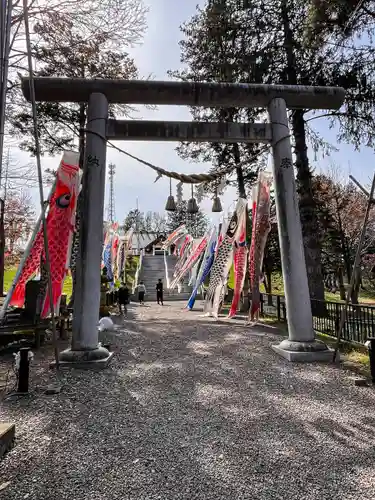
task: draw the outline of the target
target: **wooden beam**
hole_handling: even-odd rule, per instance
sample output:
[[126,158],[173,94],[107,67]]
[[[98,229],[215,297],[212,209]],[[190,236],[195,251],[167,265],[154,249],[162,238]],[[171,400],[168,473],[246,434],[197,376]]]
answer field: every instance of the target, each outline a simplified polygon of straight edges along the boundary
[[232,123],[198,122],[158,121],[134,120],[117,120],[109,119],[107,127],[107,138],[113,140],[152,141],[174,141],[231,143],[235,142],[258,143],[266,143],[270,142],[272,137],[270,125],[266,123]]
[[0,425],[0,460],[5,454],[5,453],[11,449],[13,445],[15,437],[15,423],[8,423],[2,422]]
[[[296,86],[237,83],[219,83],[197,82],[120,80],[44,77],[34,78],[36,100],[48,102],[87,102],[91,93],[101,93],[105,95],[110,103],[159,105],[176,105],[214,107],[266,107],[273,98],[281,97],[285,100],[288,108],[299,109],[339,109],[343,103],[345,96],[344,88],[328,87]],[[30,100],[29,78],[22,78],[22,89],[26,99]]]

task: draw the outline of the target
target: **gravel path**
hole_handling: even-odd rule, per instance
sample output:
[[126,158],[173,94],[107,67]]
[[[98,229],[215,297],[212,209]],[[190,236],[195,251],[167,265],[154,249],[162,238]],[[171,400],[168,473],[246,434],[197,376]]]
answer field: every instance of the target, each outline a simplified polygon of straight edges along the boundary
[[[134,307],[124,327],[108,335],[116,355],[112,365],[103,372],[70,371],[63,375],[64,385],[60,395],[49,396],[40,391],[28,400],[6,400],[1,405],[0,420],[17,422],[17,445],[0,463],[0,499],[15,500],[151,500],[158,499],[241,500],[285,499],[312,500],[369,500],[375,497],[375,394],[372,388],[355,387],[350,379],[350,373],[328,365],[293,365],[278,357],[270,348],[279,338],[270,327],[247,329],[241,321],[216,323],[199,315],[199,311],[189,313],[181,310],[181,302],[163,306]],[[47,383],[51,376],[40,354],[32,372],[38,383]]]

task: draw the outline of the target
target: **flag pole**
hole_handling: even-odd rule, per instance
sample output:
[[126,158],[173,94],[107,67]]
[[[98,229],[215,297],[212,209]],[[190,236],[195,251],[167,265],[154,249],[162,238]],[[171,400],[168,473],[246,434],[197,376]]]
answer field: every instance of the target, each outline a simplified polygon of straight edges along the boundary
[[137,241],[137,248],[138,256],[140,253],[140,244],[139,225],[139,209],[138,196],[136,199],[136,212],[137,214],[136,219],[136,223]]

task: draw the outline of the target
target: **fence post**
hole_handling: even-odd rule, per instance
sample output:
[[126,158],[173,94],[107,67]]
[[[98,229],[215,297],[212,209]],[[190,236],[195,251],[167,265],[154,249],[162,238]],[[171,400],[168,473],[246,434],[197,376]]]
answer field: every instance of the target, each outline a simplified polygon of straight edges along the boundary
[[338,337],[339,330],[340,324],[340,320],[341,314],[340,309],[340,305],[341,304],[337,303],[335,305],[335,316],[334,327],[335,337]]
[[20,353],[20,358],[18,376],[18,393],[29,393],[29,354],[30,348],[20,348],[19,355]]
[[277,295],[277,316],[279,323],[281,320],[281,302],[280,297],[281,296]]

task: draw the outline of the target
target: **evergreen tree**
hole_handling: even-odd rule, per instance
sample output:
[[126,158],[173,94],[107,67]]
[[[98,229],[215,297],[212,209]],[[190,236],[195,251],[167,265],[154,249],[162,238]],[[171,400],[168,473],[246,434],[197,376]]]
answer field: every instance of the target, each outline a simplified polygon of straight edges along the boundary
[[143,232],[144,226],[144,213],[139,211],[138,209],[134,209],[129,211],[129,212],[125,218],[122,228],[125,232],[129,231],[132,227],[135,231],[137,227],[140,231],[138,232]]
[[185,224],[187,228],[190,235],[194,238],[199,238],[203,236],[207,230],[208,226],[208,220],[206,216],[200,209],[197,213],[191,214],[187,212],[187,201],[184,200],[180,202],[177,202],[177,210],[174,212],[168,212],[166,225],[168,233],[172,232],[176,229],[183,224]]
[[[189,69],[180,73],[182,79],[189,79],[219,81],[223,79],[217,55],[219,45],[225,48],[230,56],[227,62],[231,75],[238,75],[238,81],[272,84],[344,86],[348,91],[345,109],[324,115],[336,120],[340,127],[339,139],[350,140],[357,145],[364,140],[367,145],[371,145],[373,140],[373,119],[370,111],[373,105],[374,85],[369,63],[363,67],[348,54],[324,41],[310,43],[306,34],[311,4],[299,0],[251,0],[242,4],[235,0],[208,0],[206,4],[182,29],[185,38],[181,43],[182,59]],[[314,148],[326,146],[323,140],[310,127],[307,119],[318,118],[307,114],[310,110],[294,110],[290,113],[291,129],[293,135],[301,218],[307,271],[311,298],[324,299],[324,289],[321,262],[321,252],[315,201],[312,190],[312,177],[307,150],[307,140],[312,139]],[[213,16],[221,28],[212,29]],[[209,151],[206,159],[216,158]],[[365,55],[360,59],[365,62]]]
[[[187,23],[182,26],[181,30],[185,38],[180,42],[181,52],[181,61],[184,65],[184,69],[170,72],[171,76],[187,81],[230,82],[249,82],[254,80],[254,73],[256,69],[249,59],[247,64],[238,64],[238,51],[244,51],[244,59],[247,55],[246,44],[247,35],[239,15],[232,8],[228,8],[225,1],[209,2],[205,10],[198,9],[198,13]],[[239,196],[246,198],[248,190],[256,180],[259,169],[265,166],[266,159],[264,155],[256,161],[250,161],[259,151],[261,145],[242,143],[182,143],[177,149],[180,156],[185,159],[189,158],[198,161],[210,161],[213,165],[212,171],[218,172],[230,166],[234,166],[234,179],[231,175],[227,180],[227,185],[236,185]],[[191,108],[192,119],[196,121],[237,122],[251,122],[260,121],[261,110],[250,108],[239,108],[234,105],[230,108]],[[215,192],[220,182],[206,185],[206,191]]]
[[375,22],[375,12],[373,0],[309,0],[308,33],[310,40],[317,36],[320,38],[325,37],[334,37],[339,36],[341,40],[345,37],[349,37],[363,27],[363,23]]

